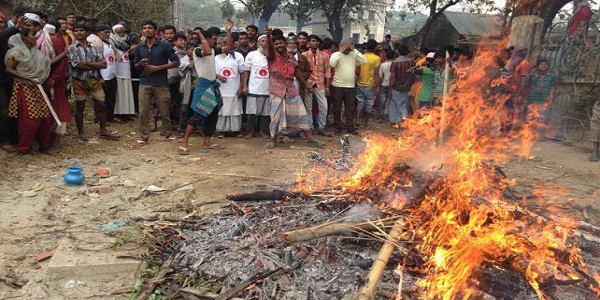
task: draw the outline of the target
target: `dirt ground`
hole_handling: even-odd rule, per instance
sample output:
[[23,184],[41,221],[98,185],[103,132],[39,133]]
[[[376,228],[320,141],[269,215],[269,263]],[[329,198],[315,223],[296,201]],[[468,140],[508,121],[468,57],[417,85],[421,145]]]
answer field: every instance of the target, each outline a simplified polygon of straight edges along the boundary
[[[127,299],[133,286],[133,274],[116,273],[108,277],[94,276],[84,278],[69,274],[57,276],[48,266],[51,259],[43,259],[55,251],[61,241],[68,239],[75,242],[81,251],[126,251],[132,256],[139,256],[145,250],[137,243],[144,238],[143,230],[155,216],[163,220],[179,219],[191,214],[203,214],[214,210],[227,203],[225,196],[230,192],[251,189],[263,189],[292,182],[297,174],[310,171],[310,163],[306,155],[314,151],[330,157],[338,157],[340,150],[338,138],[325,138],[329,145],[324,149],[311,148],[305,141],[298,141],[272,149],[264,149],[265,140],[232,138],[214,139],[225,148],[200,152],[200,137],[192,138],[189,156],[177,155],[177,142],[162,140],[154,133],[148,146],[136,145],[136,124],[132,123],[111,125],[122,137],[120,141],[93,140],[89,143],[77,143],[72,135],[63,138],[63,152],[55,156],[37,154],[27,157],[0,152],[0,210],[3,214],[0,223],[0,299]],[[535,185],[569,189],[564,195],[551,204],[525,200],[522,205],[540,205],[549,206],[587,222],[600,225],[600,163],[588,163],[586,149],[553,142],[537,142],[529,159],[514,159],[502,168],[508,176],[517,179],[519,185],[515,189],[516,195],[529,195]],[[83,187],[67,187],[61,178],[69,165],[81,165],[87,178]],[[124,221],[126,225],[116,232],[104,233],[97,229],[112,220]],[[94,171],[102,168],[110,168],[112,176],[105,178],[94,176]],[[152,195],[142,192],[143,188],[152,185],[167,190]],[[369,128],[373,132],[392,133],[386,126],[378,124]],[[98,184],[111,188],[96,194],[91,189]],[[191,182],[194,187],[174,190]],[[87,124],[88,132],[95,132],[95,126]]]

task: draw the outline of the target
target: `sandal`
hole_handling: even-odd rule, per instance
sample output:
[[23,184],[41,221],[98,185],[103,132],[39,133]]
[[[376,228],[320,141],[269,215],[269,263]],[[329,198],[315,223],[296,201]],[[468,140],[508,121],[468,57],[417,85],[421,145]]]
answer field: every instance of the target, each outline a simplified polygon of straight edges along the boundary
[[77,138],[79,141],[83,142],[87,142],[90,140],[84,135],[78,135]]
[[178,154],[181,155],[189,155],[189,150],[187,148],[183,147],[179,147],[178,150]]
[[0,148],[8,153],[12,153],[16,151],[17,149],[15,148],[11,145],[4,145]]
[[202,145],[203,149],[222,149],[222,147],[217,144],[212,144],[208,145]]
[[275,140],[271,140],[265,144],[265,147],[268,148],[273,148],[277,145],[276,144]]
[[148,143],[148,139],[138,139],[137,142],[139,145],[146,145]]

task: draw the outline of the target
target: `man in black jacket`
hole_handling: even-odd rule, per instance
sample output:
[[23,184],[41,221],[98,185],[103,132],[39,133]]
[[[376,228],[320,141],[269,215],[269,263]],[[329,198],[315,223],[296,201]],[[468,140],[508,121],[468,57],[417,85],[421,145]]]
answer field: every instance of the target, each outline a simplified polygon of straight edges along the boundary
[[17,142],[17,124],[16,119],[8,118],[8,108],[12,87],[12,78],[6,74],[5,70],[6,66],[4,60],[4,58],[8,50],[8,39],[15,34],[19,33],[20,29],[24,28],[26,17],[19,17],[16,22],[15,26],[0,32],[0,58],[0,145],[2,149],[8,152],[13,152],[16,150],[14,146]]

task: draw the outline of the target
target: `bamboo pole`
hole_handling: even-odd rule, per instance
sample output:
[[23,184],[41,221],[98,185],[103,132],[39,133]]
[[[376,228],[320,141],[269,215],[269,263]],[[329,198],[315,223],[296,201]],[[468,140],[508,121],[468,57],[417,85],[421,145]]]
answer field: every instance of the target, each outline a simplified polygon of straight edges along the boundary
[[450,56],[448,51],[446,51],[446,57],[444,73],[444,79],[443,94],[441,102],[441,108],[440,125],[438,139],[438,146],[442,145],[444,141],[444,134],[446,126],[445,124],[446,120],[446,111],[444,102],[448,97],[448,89],[449,69],[450,65],[449,64],[449,60]]
[[[339,234],[354,231],[364,231],[377,229],[381,226],[385,226],[385,223],[381,224],[378,224],[374,222],[363,222],[361,223],[347,222],[341,223],[327,223],[307,228],[300,229],[283,233],[283,238],[287,241],[291,243],[306,241],[327,236]],[[388,222],[389,225],[392,222]]]
[[378,256],[374,262],[370,271],[367,281],[359,290],[354,300],[372,300],[375,290],[389,260],[395,248],[395,242],[403,232],[405,223],[403,219],[398,219],[388,235],[388,238],[380,250]]

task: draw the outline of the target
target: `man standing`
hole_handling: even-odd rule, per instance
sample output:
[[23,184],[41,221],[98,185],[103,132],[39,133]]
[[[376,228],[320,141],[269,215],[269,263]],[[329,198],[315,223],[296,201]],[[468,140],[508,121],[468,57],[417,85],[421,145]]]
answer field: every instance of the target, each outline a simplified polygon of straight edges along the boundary
[[[190,107],[194,114],[189,117],[184,134],[177,152],[181,155],[189,155],[188,146],[189,139],[199,126],[203,128],[203,140],[202,147],[205,149],[217,148],[219,146],[210,142],[210,138],[214,134],[218,120],[219,111],[222,106],[222,99],[219,88],[219,82],[217,81],[215,55],[222,53],[221,48],[215,49],[217,45],[217,35],[206,31],[202,32],[198,31],[201,42],[200,46],[194,50],[193,56],[195,69],[198,75],[198,81],[194,90],[193,98]],[[228,18],[225,23],[227,48],[233,49],[233,38],[232,34],[233,22]]]
[[[300,54],[298,50],[298,46],[297,41],[295,37],[287,39],[287,46],[286,51],[290,54],[296,59],[300,73],[305,81],[309,79],[309,78],[312,73],[311,66],[307,58]],[[294,85],[298,90],[303,101],[308,115],[309,115],[309,124],[312,130],[312,102],[307,101],[306,96],[307,92],[307,88],[300,88],[300,82],[296,79],[294,79]],[[283,36],[282,32],[273,35],[279,35]]]
[[[333,78],[331,92],[333,96],[332,102],[334,118],[334,125],[336,134],[340,134],[343,128],[345,127],[349,133],[355,133],[356,129],[354,126],[354,116],[356,103],[355,92],[355,70],[357,65],[367,63],[366,58],[359,51],[354,48],[354,44],[351,39],[343,40],[340,46],[340,51],[336,52],[332,54],[329,63],[331,67],[335,68],[335,74]],[[344,126],[341,119],[342,103],[345,105],[345,121],[346,125]]]
[[238,36],[238,47],[234,50],[242,54],[244,58],[252,51],[257,50],[255,49],[257,48],[253,49],[249,46],[249,35],[245,32],[240,32]]
[[75,13],[71,12],[66,15],[67,27],[68,30],[72,32],[74,28],[74,26],[77,22],[77,16]]
[[68,24],[66,18],[62,17],[59,17],[56,19],[60,26],[57,31],[60,36],[63,40],[65,45],[67,45],[67,46],[72,44],[74,39],[70,30],[68,30]]
[[248,39],[249,39],[248,43],[249,47],[253,50],[256,50],[258,38],[258,27],[254,25],[248,25],[246,28],[246,32],[248,35]]
[[156,38],[157,25],[152,21],[145,21],[142,25],[142,34],[146,39],[136,47],[134,63],[136,68],[143,69],[140,76],[139,99],[139,127],[140,135],[139,144],[146,144],[149,139],[150,130],[149,123],[149,113],[153,100],[157,105],[161,115],[161,134],[167,139],[171,137],[172,130],[172,126],[169,112],[170,100],[169,84],[167,76],[167,70],[171,68],[179,66],[179,59],[173,48],[168,42]]
[[306,88],[306,83],[299,70],[297,61],[292,54],[287,52],[286,45],[286,38],[280,34],[271,39],[271,29],[267,29],[267,59],[270,71],[269,88],[271,107],[270,115],[271,119],[270,130],[270,140],[265,146],[272,149],[276,144],[276,135],[290,129],[302,130],[309,141],[316,146],[323,147],[324,143],[313,138],[309,122],[309,117],[298,91],[294,85],[294,77],[299,81],[301,88]]
[[269,70],[266,55],[266,45],[267,37],[264,35],[258,38],[258,49],[249,53],[246,57],[244,64],[244,71],[242,74],[242,94],[247,95],[247,101],[245,105],[245,110],[247,117],[246,134],[244,138],[248,139],[253,137],[257,131],[260,137],[267,137],[264,133],[268,128],[270,108],[268,87],[269,85]]
[[360,68],[359,78],[357,84],[358,86],[356,91],[357,105],[357,114],[360,116],[363,111],[363,126],[366,127],[368,123],[372,111],[379,85],[379,69],[381,65],[381,60],[379,56],[375,54],[378,45],[376,41],[372,39],[369,39],[366,44],[366,52],[364,55],[366,63],[361,65]]
[[81,141],[89,141],[84,132],[83,122],[85,102],[88,97],[92,97],[94,103],[94,107],[99,120],[100,132],[100,137],[114,140],[118,138],[112,134],[106,129],[107,116],[105,96],[100,79],[99,70],[106,68],[106,62],[102,54],[95,49],[87,40],[89,31],[85,25],[81,24],[75,24],[73,28],[76,40],[74,44],[68,47],[69,52],[68,56],[70,63],[70,73],[72,80],[72,89],[73,95],[76,101],[76,109],[75,118],[78,131],[78,139]]
[[105,101],[107,109],[107,122],[123,122],[119,120],[115,120],[114,111],[116,102],[117,90],[116,67],[116,49],[109,42],[111,30],[107,25],[98,25],[96,31],[99,38],[103,44],[103,55],[106,61],[106,68],[100,70],[102,84],[105,95]]
[[390,68],[389,90],[387,94],[388,99],[390,99],[389,108],[389,120],[393,128],[394,127],[399,127],[404,118],[408,116],[408,109],[409,93],[413,81],[413,77],[412,73],[408,71],[415,66],[415,61],[407,56],[410,52],[406,45],[400,45],[398,49],[400,56],[393,61]]
[[389,49],[390,50],[394,51],[395,49],[393,45],[392,39],[390,34],[386,34],[384,38],[385,38],[384,45],[384,49],[387,50]]
[[[328,110],[327,101],[327,97],[329,93],[330,78],[329,55],[319,50],[321,39],[315,35],[310,35],[308,44],[309,50],[303,53],[302,55],[307,58],[311,66],[312,73],[307,81],[308,89],[313,92],[307,94],[305,103],[311,103],[316,100],[318,108],[318,114],[315,129],[317,134],[327,136],[331,136],[330,134],[325,132],[325,128]],[[313,112],[307,108],[309,115]]]
[[304,31],[302,31],[298,33],[297,37],[298,51],[299,53],[303,53],[306,51],[308,51],[308,33]]
[[5,58],[6,54],[9,49],[8,45],[8,41],[10,37],[18,33],[25,25],[25,17],[23,15],[17,19],[15,26],[0,32],[0,57],[2,58],[0,61],[0,147],[7,152],[11,152],[16,151],[12,144],[17,144],[18,140],[17,135],[17,124],[16,119],[10,118],[8,116],[8,111],[9,103],[12,92],[12,81],[10,76],[6,72]]

